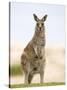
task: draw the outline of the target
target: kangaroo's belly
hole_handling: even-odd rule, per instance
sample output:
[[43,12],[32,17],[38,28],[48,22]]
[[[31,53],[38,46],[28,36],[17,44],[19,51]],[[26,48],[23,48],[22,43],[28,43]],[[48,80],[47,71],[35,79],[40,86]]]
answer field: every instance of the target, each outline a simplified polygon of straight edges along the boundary
[[45,62],[44,60],[34,60],[30,62],[30,69],[31,67],[30,72],[33,74],[40,73],[41,67],[44,66]]

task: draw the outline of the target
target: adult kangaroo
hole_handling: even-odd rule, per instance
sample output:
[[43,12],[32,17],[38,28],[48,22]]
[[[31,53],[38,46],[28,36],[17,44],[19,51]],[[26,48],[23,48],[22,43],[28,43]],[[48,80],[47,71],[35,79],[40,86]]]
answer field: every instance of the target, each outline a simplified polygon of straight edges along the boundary
[[34,35],[32,39],[28,44],[26,47],[27,48],[24,48],[23,54],[21,56],[21,62],[22,70],[24,71],[25,77],[25,82],[26,84],[31,83],[33,76],[38,73],[40,74],[40,83],[43,83],[44,81],[44,69],[46,60],[45,57],[45,48],[44,50],[45,44],[45,28],[44,21],[46,21],[47,15],[46,15],[41,19],[40,19],[34,14],[33,13],[34,19],[36,22],[35,31]]

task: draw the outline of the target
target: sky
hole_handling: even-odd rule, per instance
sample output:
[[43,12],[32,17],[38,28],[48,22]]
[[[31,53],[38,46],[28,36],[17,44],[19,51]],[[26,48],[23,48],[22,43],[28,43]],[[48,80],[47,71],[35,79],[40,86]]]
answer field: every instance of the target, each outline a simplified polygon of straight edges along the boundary
[[16,43],[22,44],[26,45],[32,38],[34,34],[35,30],[35,25],[36,23],[33,17],[33,13],[34,13],[40,18],[41,18],[46,14],[48,15],[47,19],[44,24],[45,24],[45,29],[46,41],[46,45],[61,45],[65,46],[65,20],[64,22],[65,16],[65,6],[63,5],[58,5],[44,4],[28,3],[16,2],[12,2],[11,5],[11,9],[10,20],[11,30],[10,28],[11,32],[10,30],[11,34],[11,43],[12,45]]

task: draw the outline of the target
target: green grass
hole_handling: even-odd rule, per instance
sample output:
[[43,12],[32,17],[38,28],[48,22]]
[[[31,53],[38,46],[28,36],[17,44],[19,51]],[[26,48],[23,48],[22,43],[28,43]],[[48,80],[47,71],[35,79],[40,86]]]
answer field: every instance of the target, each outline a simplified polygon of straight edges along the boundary
[[9,86],[12,88],[21,88],[24,87],[22,88],[27,87],[34,87],[47,86],[52,86],[61,85],[65,85],[65,83],[63,82],[46,82],[48,83],[44,83],[42,84],[38,83],[34,84],[36,83],[28,84],[13,84]]
[[21,75],[22,73],[21,66],[19,64],[15,64],[11,66],[10,69],[10,75],[13,76]]

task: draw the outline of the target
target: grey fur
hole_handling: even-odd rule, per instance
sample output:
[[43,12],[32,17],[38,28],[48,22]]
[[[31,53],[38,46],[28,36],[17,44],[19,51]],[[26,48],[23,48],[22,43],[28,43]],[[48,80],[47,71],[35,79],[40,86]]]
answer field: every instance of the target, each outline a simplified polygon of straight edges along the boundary
[[34,13],[33,15],[36,22],[35,31],[34,35],[32,39],[28,44],[26,47],[27,48],[24,48],[23,54],[21,56],[21,65],[25,74],[25,83],[31,83],[32,79],[34,75],[35,74],[39,73],[40,75],[40,82],[43,83],[44,77],[44,72],[45,60],[46,62],[45,57],[45,49],[44,51],[45,43],[45,29],[44,22],[46,19],[47,15],[46,15],[41,19],[39,19]]

